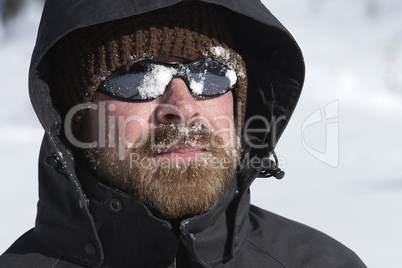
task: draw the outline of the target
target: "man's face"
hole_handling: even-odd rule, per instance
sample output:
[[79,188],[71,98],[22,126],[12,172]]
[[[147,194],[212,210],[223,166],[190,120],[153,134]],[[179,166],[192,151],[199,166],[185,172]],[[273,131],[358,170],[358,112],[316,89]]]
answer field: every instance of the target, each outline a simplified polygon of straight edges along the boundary
[[[96,94],[92,103],[97,105],[98,109],[89,109],[84,137],[91,141],[96,141],[100,147],[84,151],[84,156],[94,173],[102,180],[126,192],[133,194],[148,206],[159,211],[164,218],[179,218],[205,212],[215,205],[222,193],[224,187],[233,176],[239,156],[239,149],[235,128],[233,110],[233,95],[231,91],[221,96],[210,98],[197,97],[193,95],[182,78],[173,78],[162,96],[154,100],[141,102],[126,102],[100,93]],[[158,61],[170,64],[183,63],[184,59],[168,57],[156,59]]]

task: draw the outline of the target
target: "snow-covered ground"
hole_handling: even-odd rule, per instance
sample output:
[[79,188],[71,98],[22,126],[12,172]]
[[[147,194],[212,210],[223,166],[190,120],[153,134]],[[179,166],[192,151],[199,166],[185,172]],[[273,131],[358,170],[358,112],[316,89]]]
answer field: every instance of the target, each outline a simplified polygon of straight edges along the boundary
[[[399,155],[402,151],[402,3],[398,0],[297,0],[273,0],[264,2],[292,33],[304,52],[307,68],[306,84],[300,103],[276,150],[287,176],[281,181],[270,179],[257,179],[252,188],[252,202],[284,216],[304,223],[327,233],[355,251],[369,267],[387,268],[400,267],[400,254],[402,247],[402,162]],[[27,90],[28,67],[38,25],[41,7],[31,0],[28,8],[14,21],[5,27],[0,27],[0,79],[1,83],[0,114],[0,165],[2,174],[0,192],[0,252],[4,251],[14,240],[34,225],[37,196],[37,160],[39,147],[43,133],[29,102]]]

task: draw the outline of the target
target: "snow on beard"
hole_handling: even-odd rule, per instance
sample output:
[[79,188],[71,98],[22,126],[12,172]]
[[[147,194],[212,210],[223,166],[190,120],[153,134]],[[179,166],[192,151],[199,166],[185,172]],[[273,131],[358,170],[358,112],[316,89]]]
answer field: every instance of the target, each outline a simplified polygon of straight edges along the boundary
[[[195,122],[188,126],[165,125],[153,129],[146,142],[141,147],[130,150],[129,157],[120,161],[116,155],[111,155],[110,151],[99,149],[87,151],[86,156],[92,164],[92,170],[100,180],[116,188],[133,195],[163,218],[168,219],[174,219],[204,213],[215,206],[222,194],[224,188],[233,176],[239,159],[240,151],[239,147],[233,148],[227,148],[218,134],[199,122]],[[189,146],[206,148],[204,152],[194,158],[188,160],[178,157],[166,159],[157,155],[168,150]]]

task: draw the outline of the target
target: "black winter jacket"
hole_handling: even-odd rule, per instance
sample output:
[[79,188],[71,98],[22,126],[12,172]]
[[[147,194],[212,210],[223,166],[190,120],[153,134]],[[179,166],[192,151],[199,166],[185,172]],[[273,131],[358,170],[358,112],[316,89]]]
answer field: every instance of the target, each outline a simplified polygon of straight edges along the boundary
[[[39,200],[35,227],[19,238],[0,258],[0,267],[159,267],[169,267],[173,263],[178,267],[305,267],[313,268],[344,267],[366,267],[359,258],[351,251],[338,242],[318,231],[250,205],[250,184],[259,175],[267,176],[271,171],[263,166],[244,165],[227,186],[219,203],[214,209],[204,214],[181,221],[180,233],[175,233],[169,223],[154,216],[146,207],[131,196],[102,184],[95,178],[76,164],[68,144],[61,138],[62,120],[50,98],[50,90],[58,90],[52,84],[49,50],[60,39],[73,30],[108,21],[136,15],[175,4],[180,0],[108,0],[47,0],[45,6],[31,63],[29,77],[29,87],[32,104],[46,132],[41,149],[39,161]],[[302,89],[304,77],[304,62],[300,50],[290,34],[258,0],[204,0],[224,7],[238,51],[246,62],[249,83],[246,119],[257,115],[271,122],[275,121],[275,128],[265,132],[245,133],[243,137],[260,146],[245,147],[249,157],[263,158],[270,156],[294,110]],[[253,128],[267,128],[264,124],[254,122]]]

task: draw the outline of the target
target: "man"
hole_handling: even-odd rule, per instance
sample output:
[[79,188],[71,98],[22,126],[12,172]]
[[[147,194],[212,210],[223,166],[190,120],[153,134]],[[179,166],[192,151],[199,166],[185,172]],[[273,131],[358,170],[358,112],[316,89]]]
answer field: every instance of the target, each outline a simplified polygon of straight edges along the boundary
[[46,132],[41,149],[39,168],[39,201],[35,227],[16,241],[0,258],[0,267],[366,267],[354,253],[322,233],[250,205],[249,186],[257,176],[275,176],[280,178],[284,175],[269,158],[297,103],[304,79],[304,62],[298,46],[283,26],[257,1],[215,1],[208,3],[197,1],[53,1],[46,2],[31,65],[30,76],[30,92],[33,105]]

